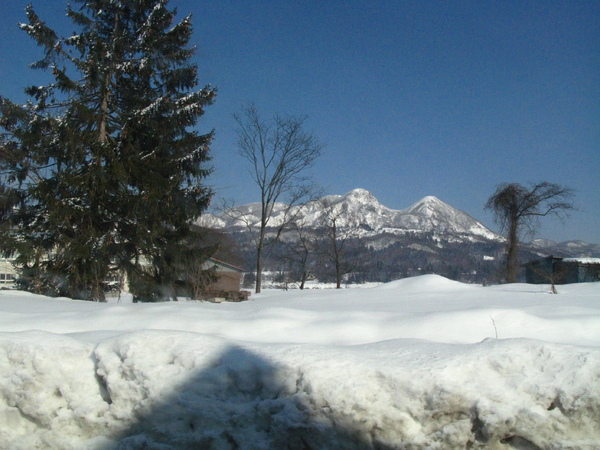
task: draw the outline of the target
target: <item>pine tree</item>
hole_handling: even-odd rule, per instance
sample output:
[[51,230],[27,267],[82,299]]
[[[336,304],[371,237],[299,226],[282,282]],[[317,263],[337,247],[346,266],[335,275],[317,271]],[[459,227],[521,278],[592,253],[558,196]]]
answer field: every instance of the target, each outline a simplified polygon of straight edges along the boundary
[[208,149],[213,133],[201,134],[192,129],[217,92],[209,86],[198,90],[198,68],[191,60],[194,50],[188,46],[192,32],[190,15],[175,24],[176,11],[167,9],[168,0],[74,0],[79,9],[67,8],[67,14],[81,32],[61,38],[38,17],[31,6],[27,7],[28,24],[20,25],[44,51],[44,57],[32,66],[50,73],[54,81],[46,86],[26,88],[31,100],[23,107],[0,97],[0,126],[3,130],[0,146],[3,181],[0,202],[4,253],[17,253],[24,270],[32,273],[36,289],[51,285],[59,294],[103,301],[103,284],[112,270],[125,271],[131,280],[144,279],[154,296],[160,294],[159,283],[172,293],[185,244],[190,238],[190,224],[208,205],[213,192],[201,182],[210,173]]

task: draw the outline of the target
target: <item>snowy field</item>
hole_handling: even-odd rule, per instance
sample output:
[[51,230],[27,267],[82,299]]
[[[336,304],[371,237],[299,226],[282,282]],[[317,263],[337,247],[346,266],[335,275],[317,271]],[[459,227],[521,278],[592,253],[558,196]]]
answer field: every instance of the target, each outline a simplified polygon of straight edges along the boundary
[[266,291],[247,302],[220,304],[189,302],[149,304],[113,303],[103,304],[43,297],[15,291],[0,291],[0,449],[235,449],[446,448],[600,449],[600,283],[558,286],[558,295],[548,294],[549,287],[520,284],[486,287],[460,284],[432,274],[363,289],[286,291]]

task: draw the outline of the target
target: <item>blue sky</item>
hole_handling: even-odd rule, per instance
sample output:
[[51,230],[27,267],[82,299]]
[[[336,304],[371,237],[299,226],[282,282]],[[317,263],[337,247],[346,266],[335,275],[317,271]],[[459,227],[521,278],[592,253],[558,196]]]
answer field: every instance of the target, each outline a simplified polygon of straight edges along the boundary
[[[331,1],[214,1],[170,0],[182,16],[192,12],[201,85],[209,83],[219,88],[216,103],[208,108],[198,127],[205,132],[214,128],[217,136],[212,149],[214,172],[210,180],[220,197],[235,199],[239,204],[258,200],[258,192],[247,173],[247,163],[236,153],[233,115],[244,102],[254,102],[266,116],[276,113],[308,116],[307,127],[327,146],[312,173],[328,194],[342,194],[359,187],[371,191],[384,205],[396,209],[406,208],[426,195],[433,195],[496,229],[491,215],[482,208],[498,183],[550,181],[575,188],[580,209],[565,222],[544,220],[539,236],[559,241],[579,239],[600,244],[600,2],[596,1]],[[25,21],[24,8],[29,1],[14,0],[3,6],[0,22],[0,94],[16,100],[23,99],[22,89],[29,83],[44,83],[44,75],[26,68],[41,54],[28,37],[16,27],[18,21]],[[52,26],[68,35],[74,27],[63,19],[66,0],[31,0],[38,14]]]

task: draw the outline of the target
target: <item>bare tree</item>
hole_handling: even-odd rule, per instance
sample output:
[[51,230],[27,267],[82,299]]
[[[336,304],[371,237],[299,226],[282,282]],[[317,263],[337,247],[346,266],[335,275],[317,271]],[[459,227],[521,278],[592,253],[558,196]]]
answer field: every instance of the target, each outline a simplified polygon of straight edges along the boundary
[[569,267],[562,265],[557,267],[555,263],[552,263],[550,270],[545,270],[538,268],[533,267],[532,270],[540,277],[545,279],[549,282],[550,286],[550,290],[552,294],[557,294],[556,284],[558,284],[566,278],[569,274]]
[[517,281],[518,259],[518,247],[521,236],[526,230],[532,236],[539,226],[540,217],[552,215],[559,218],[566,217],[569,211],[575,209],[573,202],[574,192],[571,188],[544,181],[525,187],[517,183],[505,183],[498,185],[495,193],[487,201],[485,208],[492,211],[498,224],[506,232],[507,246],[507,251],[505,272],[507,282],[512,283]]
[[325,245],[322,246],[320,251],[328,263],[332,264],[334,269],[337,289],[341,289],[341,283],[343,276],[353,272],[359,260],[360,247],[356,245],[358,238],[358,229],[354,227],[344,226],[343,221],[344,217],[348,213],[346,204],[336,209],[336,205],[330,205],[327,199],[324,198],[320,200],[324,212],[323,217],[323,228],[325,232]]
[[287,250],[285,259],[291,266],[296,277],[299,282],[299,289],[303,290],[307,280],[311,277],[314,264],[314,257],[317,247],[317,237],[313,229],[306,226],[306,222],[303,215],[299,214],[290,224],[290,231],[294,234],[291,239],[283,240]]
[[[322,145],[314,135],[304,130],[305,117],[283,116],[276,115],[272,120],[263,120],[253,104],[243,106],[241,115],[233,115],[237,123],[238,146],[239,152],[251,165],[250,174],[260,190],[261,200],[260,224],[256,244],[257,251],[256,260],[256,293],[261,292],[261,278],[267,228],[273,216],[275,204],[286,199],[287,206],[286,213],[293,211],[292,207],[305,199],[311,191],[306,171],[313,165],[315,160],[321,153]],[[287,221],[280,223],[275,236],[275,240],[279,237]]]

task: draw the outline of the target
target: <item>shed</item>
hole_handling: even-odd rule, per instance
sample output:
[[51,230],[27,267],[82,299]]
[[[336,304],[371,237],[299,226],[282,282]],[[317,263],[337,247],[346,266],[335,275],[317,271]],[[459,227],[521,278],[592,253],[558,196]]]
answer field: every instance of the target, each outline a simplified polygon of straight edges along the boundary
[[214,268],[217,274],[218,279],[210,287],[211,290],[215,290],[232,291],[236,292],[240,291],[241,282],[244,269],[228,263],[210,257],[205,264],[207,269]]
[[248,300],[250,291],[240,290],[241,282],[244,270],[239,267],[210,257],[204,264],[204,269],[215,269],[217,280],[208,286],[201,298],[202,299],[218,303],[225,301],[232,301],[236,302]]
[[522,265],[526,270],[526,282],[533,284],[545,284],[549,283],[558,284],[562,284],[600,281],[600,258],[590,258],[586,257],[574,258],[556,257],[551,255],[547,257],[535,260]]

